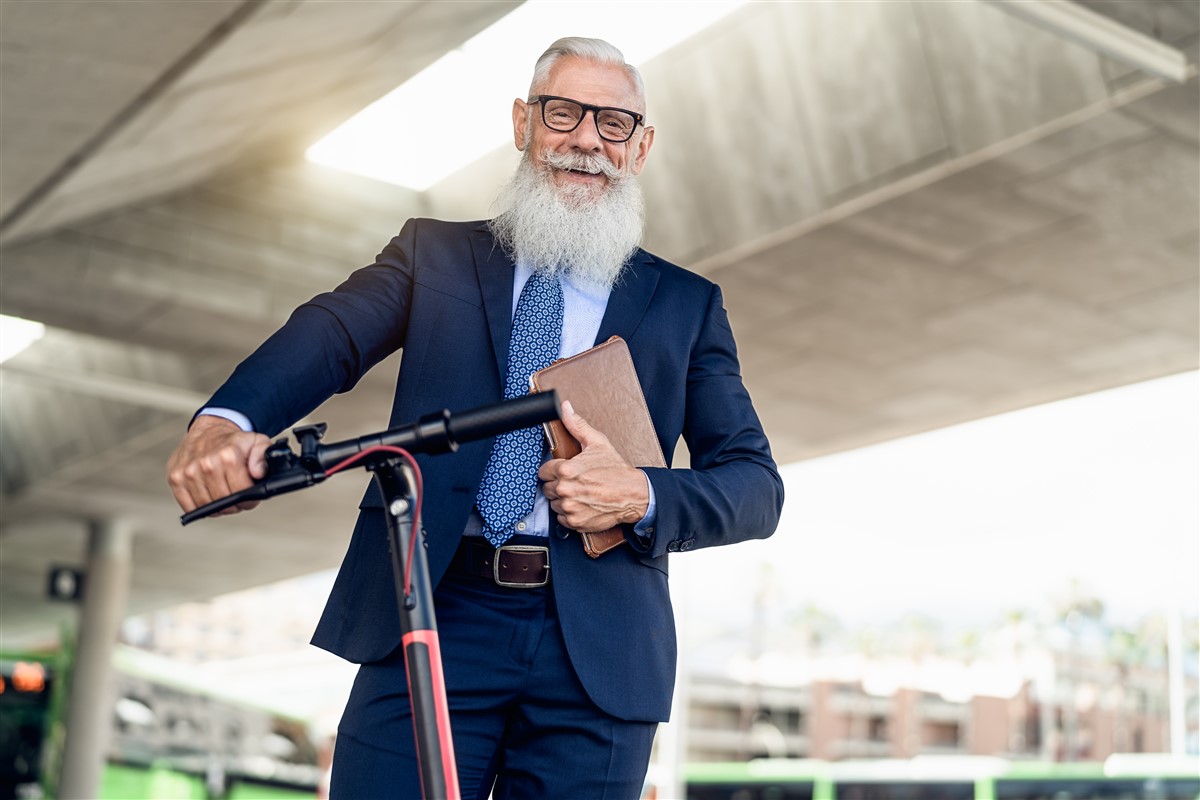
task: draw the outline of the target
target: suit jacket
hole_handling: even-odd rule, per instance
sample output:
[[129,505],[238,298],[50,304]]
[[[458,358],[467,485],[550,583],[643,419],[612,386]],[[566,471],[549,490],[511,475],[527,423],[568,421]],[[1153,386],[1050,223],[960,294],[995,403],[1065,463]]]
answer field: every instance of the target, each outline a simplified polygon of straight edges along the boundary
[[[691,457],[691,470],[646,469],[656,495],[657,517],[648,545],[628,532],[629,544],[594,560],[586,556],[576,533],[551,525],[551,582],[568,651],[587,693],[601,709],[620,718],[648,721],[668,719],[675,671],[676,639],[668,589],[668,553],[770,536],[777,524],[784,492],[767,441],[742,382],[733,338],[717,285],[639,249],[611,294],[596,342],[618,334],[628,342],[667,463],[682,435]],[[483,223],[454,223],[423,219],[409,221],[372,264],[353,273],[341,286],[300,306],[286,324],[238,367],[209,404],[241,410],[263,434],[275,435],[334,393],[348,391],[370,367],[399,347],[403,352],[389,428],[404,424],[437,409],[464,410],[502,400],[510,334],[514,266]],[[387,657],[400,640],[381,500],[372,486],[360,504],[360,517],[312,643],[361,664]],[[418,457],[426,491],[423,514],[430,574],[435,586],[453,557],[474,502],[493,443],[487,440],[464,444],[456,454]]]

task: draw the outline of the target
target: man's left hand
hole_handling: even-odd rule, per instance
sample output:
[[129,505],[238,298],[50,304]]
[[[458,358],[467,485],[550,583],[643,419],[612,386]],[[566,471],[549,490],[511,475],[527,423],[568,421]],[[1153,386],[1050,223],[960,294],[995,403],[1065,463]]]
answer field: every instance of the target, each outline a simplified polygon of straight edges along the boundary
[[576,531],[599,532],[623,523],[634,524],[644,517],[650,501],[646,475],[626,461],[613,447],[607,437],[575,412],[568,401],[562,404],[562,419],[566,428],[580,443],[583,450],[571,459],[551,459],[540,468],[538,476],[544,483],[542,489],[556,515],[559,523]]

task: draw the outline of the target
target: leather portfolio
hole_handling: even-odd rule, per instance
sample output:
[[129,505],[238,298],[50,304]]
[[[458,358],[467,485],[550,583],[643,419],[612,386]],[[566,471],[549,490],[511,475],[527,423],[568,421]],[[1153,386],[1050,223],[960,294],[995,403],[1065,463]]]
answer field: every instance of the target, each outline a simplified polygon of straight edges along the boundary
[[[558,390],[560,401],[570,401],[575,411],[606,436],[617,451],[632,465],[638,467],[666,467],[665,461],[626,342],[619,335],[572,357],[558,360],[530,376],[531,392]],[[579,453],[582,448],[559,419],[544,425],[553,457],[568,459]],[[585,550],[593,559],[626,541],[620,526],[596,533],[580,532]]]

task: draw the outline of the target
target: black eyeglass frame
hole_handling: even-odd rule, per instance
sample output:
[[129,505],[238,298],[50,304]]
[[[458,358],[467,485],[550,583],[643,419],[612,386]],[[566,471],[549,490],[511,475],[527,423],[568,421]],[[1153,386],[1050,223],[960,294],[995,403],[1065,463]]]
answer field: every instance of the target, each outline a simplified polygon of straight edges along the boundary
[[[634,134],[639,124],[645,127],[643,114],[617,107],[607,107],[591,105],[566,97],[546,95],[538,95],[530,98],[528,102],[532,104],[537,103],[541,105],[541,113],[543,124],[550,130],[566,133],[576,130],[586,117],[589,111],[593,112],[593,122],[600,137],[606,141],[614,143],[621,143],[628,142]],[[558,100],[572,103],[582,108],[582,114],[574,126],[569,129],[563,129],[552,126],[545,119],[546,100]],[[615,111],[630,115],[635,120],[628,136],[620,140],[608,138],[601,130],[599,124],[599,115],[600,111]]]

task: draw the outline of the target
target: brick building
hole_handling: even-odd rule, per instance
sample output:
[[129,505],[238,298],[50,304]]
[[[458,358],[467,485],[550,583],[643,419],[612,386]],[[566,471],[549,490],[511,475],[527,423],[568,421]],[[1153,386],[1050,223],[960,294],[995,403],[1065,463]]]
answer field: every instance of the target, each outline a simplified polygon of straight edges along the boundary
[[[1114,664],[1044,651],[1019,663],[969,665],[939,660],[908,662],[894,660],[836,659],[805,665],[806,677],[796,681],[783,680],[777,662],[767,675],[733,677],[693,676],[688,681],[685,743],[686,761],[739,760],[756,757],[785,757],[836,760],[851,758],[909,758],[920,755],[985,755],[1053,760],[1100,760],[1115,752],[1163,752],[1170,749],[1166,672],[1160,668],[1121,669]],[[1197,730],[1197,680],[1194,672],[1185,678],[1188,739],[1194,750]]]

